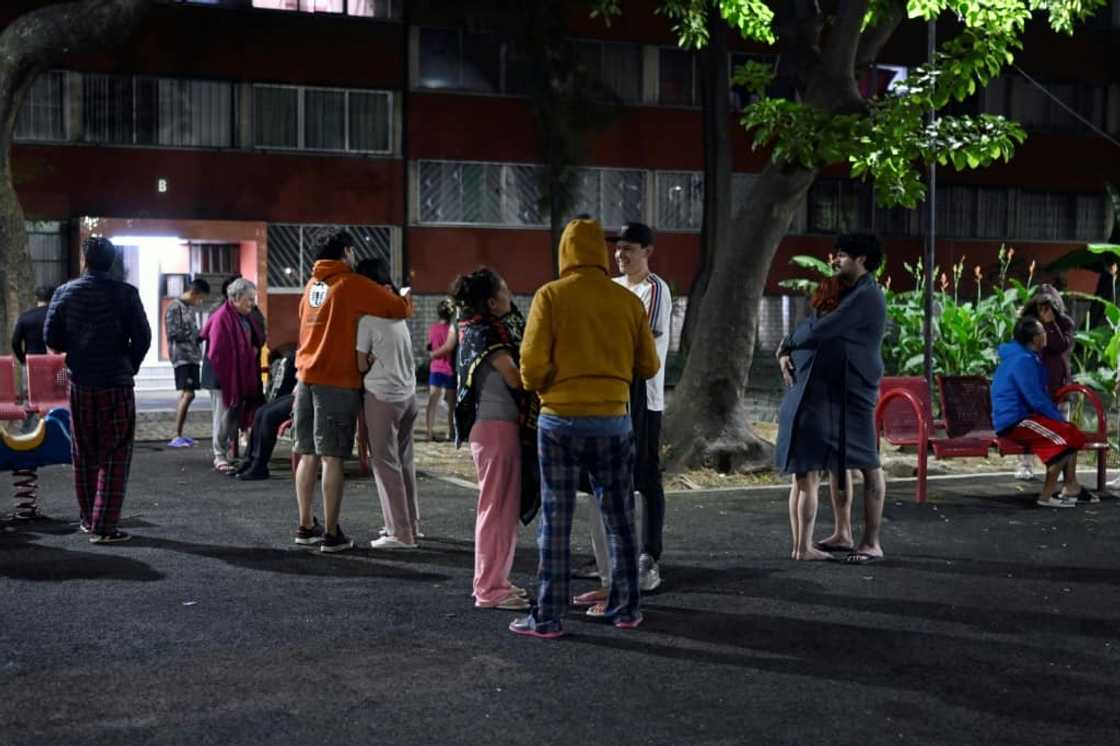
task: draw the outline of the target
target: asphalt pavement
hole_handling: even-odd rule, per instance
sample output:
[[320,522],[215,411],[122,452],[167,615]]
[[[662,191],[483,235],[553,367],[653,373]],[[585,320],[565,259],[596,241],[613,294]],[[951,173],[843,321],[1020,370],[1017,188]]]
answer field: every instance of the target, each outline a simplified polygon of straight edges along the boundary
[[[342,525],[360,546],[348,554],[324,555],[292,544],[296,518],[292,484],[280,461],[269,482],[237,483],[210,470],[206,448],[177,451],[138,445],[122,526],[136,537],[128,544],[95,547],[79,532],[67,467],[41,471],[42,506],[51,519],[0,532],[0,744],[294,744],[298,743],[475,744],[552,743],[658,744],[1117,743],[1120,739],[1120,556],[1120,501],[1062,511],[1030,507],[1016,482],[979,478],[935,482],[926,506],[912,503],[913,483],[890,487],[884,534],[885,561],[869,566],[792,562],[784,489],[691,493],[669,497],[662,589],[642,599],[646,621],[638,630],[622,631],[572,612],[566,639],[547,641],[516,637],[505,630],[514,613],[473,608],[470,597],[475,494],[470,489],[423,476],[419,485],[424,540],[419,551],[392,554],[367,548],[381,522],[372,484],[356,477],[348,482]],[[532,528],[523,528],[513,581],[533,587],[536,558]],[[574,526],[576,558],[588,557],[585,508]],[[592,589],[591,581],[574,581],[575,592]]]

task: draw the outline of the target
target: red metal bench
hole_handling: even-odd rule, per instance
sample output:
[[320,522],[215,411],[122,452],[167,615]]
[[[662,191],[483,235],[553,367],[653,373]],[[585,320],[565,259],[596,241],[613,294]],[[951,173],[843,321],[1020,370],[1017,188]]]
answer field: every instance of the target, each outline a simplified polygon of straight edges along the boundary
[[[916,446],[918,459],[916,501],[923,504],[927,496],[926,482],[929,452],[939,459],[959,457],[984,457],[995,447],[1003,455],[1023,454],[1025,450],[1016,443],[996,436],[991,420],[990,382],[981,376],[937,376],[943,420],[933,420],[932,402],[924,377],[886,377],[881,380],[879,401],[875,411],[876,432],[894,446]],[[1070,384],[1057,391],[1056,400],[1060,402],[1079,394],[1090,403],[1097,417],[1097,429],[1091,432],[1083,431],[1087,440],[1086,450],[1097,450],[1097,491],[1106,490],[1107,426],[1104,408],[1097,393],[1080,384]]]
[[916,502],[924,503],[928,494],[926,483],[929,453],[931,448],[936,459],[966,456],[985,456],[992,445],[992,437],[986,440],[973,438],[967,432],[957,433],[948,431],[945,421],[933,419],[931,395],[924,377],[884,377],[880,384],[880,396],[875,412],[876,432],[894,446],[915,446],[917,451],[917,479]]
[[17,386],[15,372],[15,360],[13,356],[0,356],[0,420],[21,421],[27,417],[27,410],[24,404],[20,403],[20,397]]
[[57,354],[33,355],[27,355],[27,388],[28,408],[44,416],[52,408],[62,408],[69,409],[69,374],[65,362],[65,355]]

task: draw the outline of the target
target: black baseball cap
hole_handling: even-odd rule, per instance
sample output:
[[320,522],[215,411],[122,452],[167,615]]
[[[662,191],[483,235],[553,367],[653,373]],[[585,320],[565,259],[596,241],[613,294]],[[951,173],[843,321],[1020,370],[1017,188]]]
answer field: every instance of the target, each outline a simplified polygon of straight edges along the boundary
[[635,243],[643,247],[647,247],[654,244],[654,234],[651,228],[643,223],[634,222],[624,224],[617,234],[609,236],[607,240],[614,242],[626,242]]

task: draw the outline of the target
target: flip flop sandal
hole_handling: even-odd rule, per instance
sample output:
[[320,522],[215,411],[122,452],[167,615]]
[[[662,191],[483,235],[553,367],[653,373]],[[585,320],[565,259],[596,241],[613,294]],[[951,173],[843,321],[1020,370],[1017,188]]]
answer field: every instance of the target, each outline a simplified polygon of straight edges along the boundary
[[592,607],[607,600],[607,595],[604,591],[596,590],[575,596],[572,600],[573,605],[579,607],[585,606]]
[[1079,503],[1089,503],[1091,504],[1100,502],[1100,498],[1088,490],[1086,487],[1082,486],[1078,494],[1074,496],[1069,496],[1061,495],[1059,499],[1068,500],[1074,500]]
[[842,562],[848,565],[865,565],[880,562],[883,558],[879,556],[872,555],[864,552],[852,552],[845,557]]
[[590,617],[597,618],[605,617],[607,608],[607,602],[599,602],[587,608],[585,614]]

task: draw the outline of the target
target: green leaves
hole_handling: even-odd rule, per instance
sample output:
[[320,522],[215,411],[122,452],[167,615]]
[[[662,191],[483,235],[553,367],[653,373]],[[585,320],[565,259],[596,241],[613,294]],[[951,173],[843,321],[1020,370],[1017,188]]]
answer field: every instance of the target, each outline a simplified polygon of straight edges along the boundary
[[[743,37],[771,45],[776,41],[773,29],[773,13],[764,0],[720,0],[714,3],[707,0],[663,0],[657,11],[674,22],[673,30],[677,35],[679,45],[684,48],[697,49],[706,45],[708,40],[707,14],[717,9],[728,24],[739,31]],[[596,0],[594,13],[605,13],[607,6],[612,6],[617,14],[618,0]]]
[[762,63],[753,60],[749,60],[734,68],[732,74],[732,83],[760,96],[765,94],[765,89],[774,78],[774,64]]
[[[764,92],[772,77],[769,67],[752,62],[735,71],[735,81],[763,97],[745,109],[740,124],[752,131],[754,148],[770,147],[771,161],[812,170],[846,162],[853,177],[873,181],[877,201],[884,206],[916,207],[926,196],[922,175],[924,165],[934,163],[960,170],[982,168],[1000,159],[1008,161],[1027,135],[1021,126],[1002,117],[985,114],[977,116],[943,116],[930,123],[927,114],[972,96],[1002,71],[1022,46],[1020,36],[1033,11],[1049,13],[1051,26],[1061,31],[1068,22],[1087,17],[1105,0],[909,0],[907,7],[909,17],[933,19],[943,13],[954,13],[963,30],[943,43],[931,63],[916,67],[886,96],[867,100],[864,112],[835,114],[795,100],[766,98]],[[703,0],[675,0],[663,3],[664,12],[677,21],[682,45],[703,44],[704,15],[713,6]],[[722,14],[755,39],[761,39],[773,20],[758,2],[720,0],[717,4]],[[874,25],[886,10],[888,0],[871,0],[865,19],[865,28]]]
[[831,263],[812,256],[804,255],[797,255],[791,258],[790,263],[795,266],[802,268],[810,269],[816,272],[821,276],[826,278],[833,276],[835,271]]

